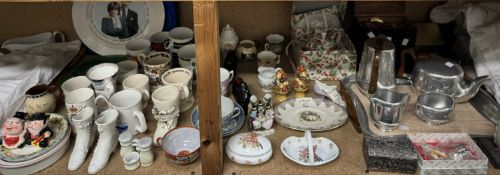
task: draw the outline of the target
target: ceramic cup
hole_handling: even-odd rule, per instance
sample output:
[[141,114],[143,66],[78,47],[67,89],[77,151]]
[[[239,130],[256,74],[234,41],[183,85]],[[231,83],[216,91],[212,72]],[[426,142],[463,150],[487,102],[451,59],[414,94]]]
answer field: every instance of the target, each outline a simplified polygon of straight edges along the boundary
[[127,61],[122,61],[118,63],[117,64],[119,68],[118,74],[117,75],[117,79],[118,83],[124,82],[122,81],[129,76],[133,75],[138,73],[138,63],[135,61],[129,60],[125,60]]
[[[172,107],[176,108],[177,109],[179,108],[180,100],[180,91],[175,86],[171,85],[168,85],[161,87],[156,90],[152,93],[151,98],[153,102],[155,105],[155,107],[161,110],[166,110]],[[186,87],[182,90],[188,91]]]
[[140,154],[137,152],[133,151],[128,153],[123,157],[123,161],[125,168],[126,169],[131,171],[136,169],[139,168],[140,164],[139,159],[140,161]]
[[92,88],[92,82],[85,76],[76,76],[78,77],[74,77],[67,80],[61,85],[61,90],[62,88],[65,97],[69,95],[68,94],[74,90],[81,88]]
[[[193,96],[191,94],[189,90],[190,83],[192,79],[193,75],[191,71],[187,69],[183,68],[175,68],[167,71],[163,74],[162,74],[161,78],[163,85],[172,85],[176,87],[177,87],[180,92],[180,97],[181,101],[180,112],[184,112],[190,109],[194,102]],[[187,91],[184,89],[188,89]]]
[[[97,108],[95,102],[95,97],[94,90],[93,90],[89,88],[81,88],[74,90],[66,95],[65,98],[65,105],[68,112],[69,120],[70,121],[72,121],[71,118],[76,115],[80,112],[85,108],[87,107],[91,107],[93,109],[94,113],[93,118],[95,119],[98,113]],[[73,133],[76,133],[76,129],[75,124],[71,123]]]
[[179,62],[180,66],[184,68],[190,69],[194,68],[195,61],[196,57],[195,50],[195,44],[189,44],[180,48],[177,53],[178,54]]
[[143,74],[136,74],[131,76],[130,76],[125,79],[122,84],[124,90],[130,89],[139,91],[142,95],[143,104],[143,108],[147,107],[149,99],[150,99],[149,86],[149,77]]
[[284,40],[284,36],[279,34],[270,34],[266,36],[266,41],[268,42],[264,45],[265,49],[273,52],[278,55],[282,53],[284,47],[283,44]]
[[223,125],[229,123],[230,123],[231,120],[239,116],[241,112],[239,108],[234,106],[234,102],[229,98],[224,96],[221,96],[221,114]]
[[259,66],[272,67],[276,67],[280,62],[280,56],[275,54],[274,52],[266,50],[262,51],[257,54],[258,61],[259,59],[258,64]]
[[153,51],[160,52],[164,52],[169,51],[172,46],[172,44],[170,41],[169,32],[162,31],[164,32],[160,32],[153,34],[150,38],[151,44],[151,48]]
[[110,98],[112,94],[116,91],[116,77],[119,69],[117,65],[113,63],[103,63],[94,66],[89,69],[86,74],[88,78],[92,81],[93,86],[95,90],[96,95],[102,95],[107,98]]
[[146,121],[144,115],[142,111],[142,97],[141,93],[136,90],[122,90],[112,95],[109,100],[101,95],[97,96],[96,101],[100,100],[104,100],[107,104],[109,108],[116,109],[119,113],[119,118],[117,124],[117,128],[120,133],[127,131],[134,135],[138,133],[144,133],[147,129]]
[[236,51],[236,55],[239,60],[242,61],[247,61],[254,60],[256,56],[257,51],[255,42],[251,40],[243,40],[241,41],[240,41],[239,45]]
[[147,57],[143,56],[139,56],[140,60],[143,62],[144,70],[145,74],[149,77],[150,88],[151,87],[153,91],[159,87],[161,86],[161,82],[160,78],[162,74],[171,68],[171,55],[165,52],[156,52],[148,55]]
[[186,45],[193,43],[194,33],[192,29],[185,27],[178,27],[171,29],[169,33],[170,41],[169,45],[171,45],[170,53],[172,56],[174,65],[176,66],[180,66],[180,64],[178,58],[178,49],[179,49]]
[[224,68],[220,68],[220,75],[221,91],[224,96],[227,96],[228,90],[229,85],[232,80],[234,75],[234,71],[228,71],[228,70]]
[[125,49],[126,47],[127,55],[128,59],[131,60],[138,62],[141,64],[142,64],[139,59],[139,55],[148,55],[151,51],[151,43],[149,40],[143,39],[136,39],[138,40],[134,40],[126,44]]
[[275,72],[276,72],[275,68],[267,67],[259,67],[258,70],[259,74],[258,75],[258,81],[261,87],[262,91],[267,93],[272,92],[272,90],[274,86],[275,76]]

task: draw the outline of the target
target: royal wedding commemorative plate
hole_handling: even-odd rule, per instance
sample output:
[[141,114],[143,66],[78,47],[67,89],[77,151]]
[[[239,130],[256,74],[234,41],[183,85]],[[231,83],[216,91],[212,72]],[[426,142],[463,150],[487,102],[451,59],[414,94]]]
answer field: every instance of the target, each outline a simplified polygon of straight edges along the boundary
[[[237,132],[241,129],[245,122],[245,114],[244,116],[243,112],[240,112],[240,114],[238,117],[231,120],[228,125],[224,125],[222,129],[223,135],[223,137],[229,136]],[[199,128],[199,113],[198,106],[196,106],[191,115],[191,118],[192,126],[196,128]],[[234,105],[241,109],[239,110],[242,111],[244,111],[242,107],[237,103],[234,103]]]
[[58,150],[63,145],[69,140],[69,136],[71,131],[70,125],[67,119],[59,114],[51,113],[48,122],[49,122],[48,126],[52,132],[50,141],[47,147],[43,148],[36,146],[29,145],[25,145],[21,148],[11,149],[3,148],[5,147],[0,148],[0,167],[18,167],[28,165],[46,158]]
[[165,17],[164,12],[164,8],[162,2],[144,2],[135,1],[131,2],[74,2],[72,10],[72,18],[75,30],[79,37],[88,48],[100,55],[126,55],[125,45],[130,41],[143,38],[149,39],[152,34],[162,31]]
[[291,129],[303,131],[307,130],[314,131],[325,131],[329,130],[334,129],[343,125],[347,120],[347,113],[345,109],[330,100],[322,98],[314,98],[307,97],[303,98],[296,98],[290,99],[281,103],[275,107],[275,121],[279,124],[283,126]]

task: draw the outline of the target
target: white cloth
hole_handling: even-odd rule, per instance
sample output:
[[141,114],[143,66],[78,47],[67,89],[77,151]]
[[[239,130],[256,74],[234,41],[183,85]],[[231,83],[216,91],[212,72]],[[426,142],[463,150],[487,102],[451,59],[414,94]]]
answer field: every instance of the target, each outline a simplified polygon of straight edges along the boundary
[[432,10],[431,19],[435,22],[440,23],[449,22],[450,16],[456,17],[460,12],[464,12],[465,20],[464,27],[467,31],[470,37],[470,44],[469,48],[474,64],[476,70],[477,76],[490,75],[491,81],[486,84],[487,89],[494,95],[498,103],[500,103],[500,9],[500,1],[467,1],[462,0],[454,2],[450,1]]
[[76,55],[80,49],[81,45],[81,41],[77,40],[77,41],[62,43],[51,43],[42,45],[23,52],[0,55],[0,122],[1,123],[9,116],[11,116],[22,107],[25,97],[25,92],[34,85],[43,83],[46,84],[50,83]]

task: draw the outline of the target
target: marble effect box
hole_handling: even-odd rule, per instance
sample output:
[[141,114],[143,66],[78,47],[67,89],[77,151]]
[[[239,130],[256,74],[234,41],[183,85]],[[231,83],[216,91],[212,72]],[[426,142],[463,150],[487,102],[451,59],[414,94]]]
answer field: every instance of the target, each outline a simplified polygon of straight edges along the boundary
[[385,137],[365,135],[363,142],[363,151],[367,167],[367,171],[399,172],[400,173],[409,173],[413,174],[416,173],[418,165],[418,154],[410,140],[406,135],[402,136],[383,136]]

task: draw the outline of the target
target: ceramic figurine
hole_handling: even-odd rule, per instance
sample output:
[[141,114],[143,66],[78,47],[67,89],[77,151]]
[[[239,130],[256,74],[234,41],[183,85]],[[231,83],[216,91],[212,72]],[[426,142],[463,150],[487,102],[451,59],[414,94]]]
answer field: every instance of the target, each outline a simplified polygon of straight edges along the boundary
[[294,81],[293,82],[293,87],[296,93],[295,97],[298,98],[304,97],[309,88],[309,76],[307,72],[307,71],[303,65],[299,65],[296,70],[296,76]]
[[26,126],[26,128],[30,135],[30,139],[27,142],[28,145],[37,146],[44,148],[48,146],[49,144],[49,140],[52,134],[52,132],[48,126],[48,120],[50,116],[44,113],[36,113],[29,117]]
[[152,165],[154,161],[154,155],[151,149],[151,147],[153,142],[151,137],[142,137],[137,143],[137,151],[139,151],[140,157],[140,163],[142,167],[147,167]]
[[252,95],[250,99],[250,104],[248,106],[249,111],[247,116],[250,122],[249,121],[249,126],[250,130],[253,130],[253,126],[252,122],[257,118],[257,110],[258,104],[257,97],[254,95]]
[[232,90],[233,96],[235,97],[235,101],[243,107],[245,114],[247,114],[250,108],[248,108],[250,102],[251,94],[248,85],[239,77],[235,79],[233,83]]
[[25,126],[25,118],[27,114],[22,112],[15,112],[17,113],[13,116],[6,119],[2,126],[2,138],[0,144],[4,147],[8,149],[13,149],[23,147],[26,139],[25,140],[26,131],[27,133]]
[[285,101],[287,98],[287,94],[288,94],[290,90],[289,83],[285,72],[282,68],[278,68],[276,69],[275,80],[274,92],[276,95],[276,99],[278,103]]
[[[256,98],[253,98],[252,105],[252,110],[250,114],[250,120],[251,130],[259,135],[261,135],[265,136],[270,135],[274,133],[274,129],[272,128],[273,124],[274,116],[274,112],[272,108],[272,95],[270,94],[265,94],[264,98],[261,102],[257,102]],[[256,96],[251,96],[254,97]]]

